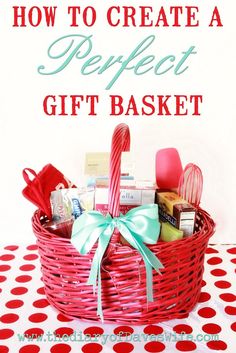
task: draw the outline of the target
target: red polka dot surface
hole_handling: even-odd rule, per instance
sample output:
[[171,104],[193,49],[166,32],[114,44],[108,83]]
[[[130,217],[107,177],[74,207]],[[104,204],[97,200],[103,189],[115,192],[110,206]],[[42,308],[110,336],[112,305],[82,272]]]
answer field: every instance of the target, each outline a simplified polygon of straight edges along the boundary
[[0,265],[0,272],[4,272],[10,270],[11,268],[11,266],[9,265]]
[[1,261],[10,261],[14,259],[15,259],[15,255],[11,254],[3,254],[5,255],[1,255],[0,258]]
[[223,293],[218,296],[224,301],[227,302],[234,302],[236,300],[236,296],[232,293]]
[[58,343],[60,344],[56,344],[51,347],[50,352],[51,353],[67,353],[71,352],[71,348],[68,344]]
[[[36,245],[32,244],[29,248],[20,246],[15,249],[5,248],[1,256],[7,255],[0,264],[0,293],[3,311],[1,322],[4,326],[0,331],[0,352],[13,352],[13,340],[15,352],[25,353],[29,352],[70,353],[86,352],[90,353],[103,352],[117,353],[134,352],[142,353],[153,352],[174,353],[203,351],[207,353],[219,351],[232,352],[234,348],[232,343],[236,335],[236,309],[235,254],[233,254],[232,246],[228,246],[223,249],[219,246],[208,247],[205,263],[205,270],[202,282],[202,291],[199,296],[198,303],[190,314],[183,312],[181,318],[160,323],[138,326],[131,323],[109,325],[96,322],[85,322],[78,320],[74,320],[61,313],[51,307],[45,293],[44,285],[41,281],[40,263]],[[182,337],[180,341],[168,342],[160,338],[171,333]],[[19,342],[17,336],[19,334],[29,337],[32,341]],[[195,339],[197,334],[207,335],[207,339],[200,342]],[[219,335],[220,341],[211,340],[210,335]],[[151,341],[151,335],[159,335],[160,340]],[[185,339],[184,335],[192,336],[193,340]],[[56,289],[54,293],[59,293],[60,289]],[[83,337],[91,338],[87,342]],[[61,306],[64,310],[64,302],[62,301]],[[37,340],[42,337],[41,341]]]
[[40,347],[38,345],[32,344],[28,344],[30,345],[26,345],[20,348],[19,353],[36,353],[40,352]]
[[182,340],[184,341],[180,341],[176,343],[176,347],[178,351],[183,352],[188,352],[195,351],[197,347],[195,342],[190,341],[186,340],[187,341]]
[[[133,344],[132,344],[128,342],[118,342],[120,343],[116,343],[113,347],[113,351],[117,353],[129,353],[133,351],[134,349],[134,348]],[[84,353],[86,353],[85,350]]]
[[17,245],[9,245],[4,247],[5,250],[14,251],[18,249],[20,247]]
[[213,341],[211,341],[207,342],[207,347],[213,350],[217,351],[221,350],[223,351],[227,349],[227,345],[224,341],[218,340],[217,341],[215,340]]
[[15,278],[16,282],[23,283],[28,282],[32,280],[32,277],[28,275],[21,275]]
[[221,332],[222,329],[220,328],[222,327],[217,324],[213,323],[209,323],[204,325],[203,326],[202,328],[205,333],[212,334],[219,334],[217,333]]
[[12,289],[11,292],[13,295],[22,295],[28,292],[28,289],[25,287],[16,287]]
[[5,314],[1,316],[1,322],[5,324],[10,324],[16,322],[19,318],[19,316],[18,315],[13,313],[8,313],[10,314]]
[[11,338],[14,334],[14,331],[11,329],[0,329],[0,340],[3,340]]
[[224,289],[226,288],[230,288],[231,287],[231,283],[230,282],[221,280],[222,281],[217,281],[214,283],[216,287]]
[[198,314],[200,317],[207,318],[211,318],[215,316],[216,315],[216,311],[213,308],[209,307],[205,307],[200,309],[199,308]]
[[104,333],[104,329],[100,327],[96,326],[90,326],[92,327],[88,327],[83,331],[84,335],[88,335],[92,337],[93,337],[97,335],[102,335]]
[[21,300],[11,300],[7,302],[6,302],[5,306],[10,309],[13,309],[18,308],[24,305],[24,302]]
[[153,352],[162,352],[164,351],[166,347],[164,343],[156,341],[151,341],[153,342],[149,342],[145,345],[145,349],[146,351],[151,353],[151,352],[155,353]]
[[220,276],[225,276],[227,273],[225,270],[217,268],[217,269],[212,270],[211,273],[213,276],[222,277]]
[[236,254],[236,247],[229,247],[231,248],[227,249],[227,252],[230,254]]
[[30,338],[31,339],[36,339],[44,334],[44,330],[40,328],[36,328],[38,327],[34,328],[31,328],[25,331],[24,334],[25,336]]
[[150,335],[154,334],[155,335],[162,334],[164,330],[163,329],[162,327],[155,325],[149,325],[145,327],[143,331],[146,334]]
[[211,299],[211,295],[209,293],[205,292],[201,292],[198,302],[201,303],[208,301]]
[[38,255],[36,254],[28,254],[24,256],[23,259],[27,261],[32,261],[38,259]]
[[33,302],[33,306],[36,308],[44,308],[48,306],[49,306],[49,301],[48,303],[47,299],[39,299]]
[[192,333],[193,330],[192,327],[186,324],[181,324],[174,326],[173,329],[176,333],[183,334],[188,334]]
[[[82,348],[82,352],[85,353],[89,353],[93,352],[94,353],[98,353],[102,351],[103,349],[102,345],[97,343],[89,343],[85,344]],[[125,353],[125,351],[122,352]]]
[[23,271],[31,271],[35,269],[35,266],[31,264],[28,264],[20,266],[20,270]]
[[35,313],[31,315],[28,318],[28,320],[34,323],[37,323],[42,322],[46,320],[47,320],[47,315],[43,313]]
[[37,248],[39,247],[35,244],[34,244],[27,246],[27,248],[25,249],[32,251],[39,249]]
[[218,250],[211,247],[208,247],[206,250],[206,254],[220,253],[219,252]]
[[212,257],[208,259],[207,262],[208,264],[212,265],[216,265],[221,263],[222,261],[223,260],[219,257]]
[[131,335],[134,331],[132,327],[128,326],[119,326],[114,329],[114,334],[118,335],[123,336]]

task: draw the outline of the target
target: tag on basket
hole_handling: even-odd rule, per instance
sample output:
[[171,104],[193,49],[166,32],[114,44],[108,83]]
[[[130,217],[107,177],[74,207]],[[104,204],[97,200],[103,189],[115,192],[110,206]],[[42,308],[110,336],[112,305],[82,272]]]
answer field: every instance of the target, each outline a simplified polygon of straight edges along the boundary
[[145,264],[146,272],[146,287],[147,301],[153,301],[153,292],[152,267],[158,272],[163,266],[159,260],[144,243],[151,244],[155,244],[158,239],[160,231],[160,224],[158,220],[158,207],[155,203],[134,208],[125,214],[112,218],[109,213],[105,216],[97,211],[91,211],[83,213],[73,224],[71,242],[78,251],[82,254],[87,254],[98,240],[98,245],[92,263],[89,278],[87,284],[93,286],[94,293],[97,286],[98,305],[97,314],[103,319],[101,296],[101,262],[115,228],[117,228],[126,241],[140,253]]

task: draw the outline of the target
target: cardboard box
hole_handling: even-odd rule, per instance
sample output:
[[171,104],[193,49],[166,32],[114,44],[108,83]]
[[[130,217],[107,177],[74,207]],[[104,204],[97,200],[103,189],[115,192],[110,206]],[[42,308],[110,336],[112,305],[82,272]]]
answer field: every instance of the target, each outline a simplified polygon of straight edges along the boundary
[[159,207],[159,212],[160,216],[166,220],[175,227],[183,231],[185,236],[189,236],[193,234],[194,230],[195,223],[196,217],[196,210],[193,206],[173,192],[157,192],[157,200]]
[[[132,208],[146,204],[153,204],[155,200],[155,188],[148,188],[140,189],[136,187],[131,187],[127,186],[121,188],[120,193],[120,212],[124,214],[128,212]],[[105,214],[108,212],[108,187],[97,187],[95,191],[95,209]]]

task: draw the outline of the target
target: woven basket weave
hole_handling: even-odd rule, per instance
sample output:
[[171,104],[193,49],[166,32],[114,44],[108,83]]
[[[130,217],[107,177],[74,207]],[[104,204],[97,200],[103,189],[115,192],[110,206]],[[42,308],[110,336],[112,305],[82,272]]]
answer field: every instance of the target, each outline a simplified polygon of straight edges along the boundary
[[[128,245],[123,245],[120,241],[120,235],[116,233],[112,236],[111,241],[102,262],[102,303],[104,322],[144,325],[182,317],[191,311],[197,303],[201,289],[202,277],[204,269],[204,257],[209,238],[213,235],[215,227],[214,220],[204,211],[199,208],[197,216],[197,232],[192,236],[171,242],[158,242],[154,245],[147,245],[152,252],[157,256],[164,266],[160,275],[153,269],[153,291],[154,301],[147,304],[146,293],[146,278],[145,265],[139,252]],[[47,231],[42,225],[46,217],[37,210],[32,217],[33,230],[37,240],[41,264],[42,276],[45,287],[46,296],[51,304],[66,316],[82,320],[99,321],[101,317],[97,316],[97,295],[93,293],[93,287],[86,284],[89,274],[92,261],[97,245],[86,255],[80,255],[67,238],[60,237]],[[120,123],[115,130],[113,135],[111,152],[109,196],[109,212],[114,217],[119,215],[120,161],[122,151],[129,149],[129,131],[126,125]]]

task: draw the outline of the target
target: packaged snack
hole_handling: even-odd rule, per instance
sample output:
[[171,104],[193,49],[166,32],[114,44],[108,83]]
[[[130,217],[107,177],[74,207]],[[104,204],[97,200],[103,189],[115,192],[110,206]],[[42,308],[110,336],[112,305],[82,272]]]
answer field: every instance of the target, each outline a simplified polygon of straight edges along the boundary
[[173,226],[168,222],[161,222],[161,229],[160,240],[168,242],[171,241],[178,240],[183,238],[183,231],[178,229]]
[[52,218],[55,221],[62,221],[70,219],[72,217],[77,218],[85,211],[93,210],[94,202],[94,190],[89,190],[74,188],[70,188],[68,189],[63,189],[56,191],[52,191],[51,196]]
[[193,234],[194,230],[195,223],[196,217],[196,210],[193,206],[173,192],[157,192],[157,200],[159,207],[159,212],[160,216],[169,222],[175,227],[183,231],[185,236],[189,236]]

